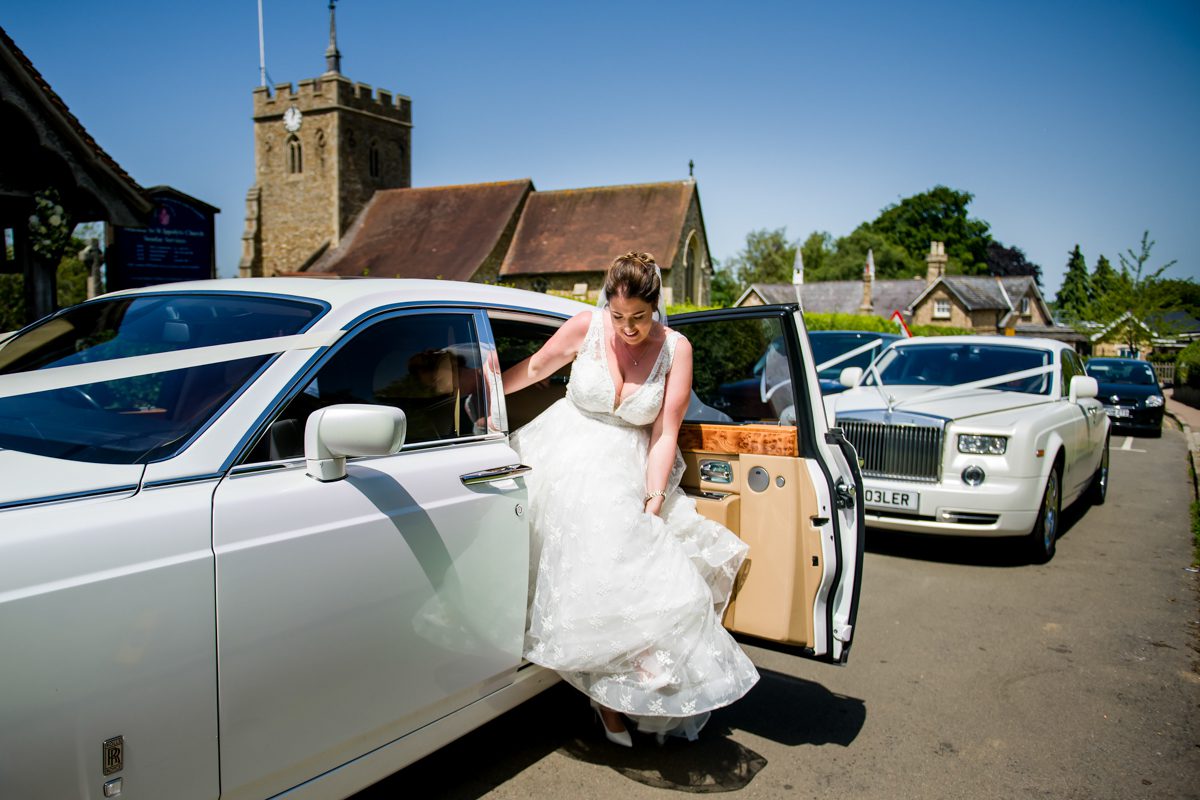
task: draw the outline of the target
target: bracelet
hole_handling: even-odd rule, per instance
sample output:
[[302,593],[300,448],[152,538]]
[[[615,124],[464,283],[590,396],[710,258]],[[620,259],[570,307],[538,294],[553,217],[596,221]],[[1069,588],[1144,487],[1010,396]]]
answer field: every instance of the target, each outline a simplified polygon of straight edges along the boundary
[[644,501],[648,501],[656,497],[661,497],[665,498],[666,494],[666,490],[661,490],[647,493]]

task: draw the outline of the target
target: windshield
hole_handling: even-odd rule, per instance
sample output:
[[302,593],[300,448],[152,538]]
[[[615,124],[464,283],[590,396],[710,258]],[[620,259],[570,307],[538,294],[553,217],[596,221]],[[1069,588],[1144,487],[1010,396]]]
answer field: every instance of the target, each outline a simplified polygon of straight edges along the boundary
[[818,331],[808,333],[815,363],[819,366],[855,349],[876,341],[880,344],[857,355],[838,362],[818,371],[818,377],[822,379],[837,380],[843,370],[848,367],[857,367],[865,369],[879,353],[881,349],[900,337],[898,335],[866,332],[832,331]]
[[[0,398],[0,448],[59,458],[100,463],[136,464],[169,457],[185,444],[271,356],[254,357],[22,395]],[[36,324],[0,347],[0,375],[289,335],[302,331],[322,312],[318,305],[299,301],[234,295],[141,295],[86,303]]]
[[[868,386],[875,384],[875,372],[879,373],[885,385],[951,386],[985,380],[1051,364],[1052,352],[1034,348],[985,344],[961,344],[906,345],[898,344],[885,351],[865,382]],[[1047,373],[999,383],[985,388],[1036,394],[1050,394],[1052,375]]]
[[1157,380],[1152,367],[1148,363],[1137,362],[1105,361],[1091,360],[1085,367],[1087,374],[1102,383],[1150,386],[1157,386]]

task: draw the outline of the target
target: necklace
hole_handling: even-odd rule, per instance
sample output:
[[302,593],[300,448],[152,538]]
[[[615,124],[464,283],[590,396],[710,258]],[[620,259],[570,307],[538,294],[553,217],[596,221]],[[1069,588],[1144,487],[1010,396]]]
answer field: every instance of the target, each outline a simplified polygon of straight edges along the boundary
[[648,336],[647,339],[643,344],[636,357],[633,356],[632,348],[623,339],[621,340],[630,358],[635,366],[638,366],[640,360],[644,354],[650,343],[650,339]]

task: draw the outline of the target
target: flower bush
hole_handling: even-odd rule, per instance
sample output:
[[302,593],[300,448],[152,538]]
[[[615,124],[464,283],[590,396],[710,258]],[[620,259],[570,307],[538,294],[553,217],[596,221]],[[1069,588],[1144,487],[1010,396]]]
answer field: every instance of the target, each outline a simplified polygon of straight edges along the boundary
[[71,236],[72,228],[69,216],[63,208],[58,192],[52,187],[34,194],[35,207],[34,212],[29,218],[28,222],[32,251],[39,257],[45,260],[53,260],[59,258]]

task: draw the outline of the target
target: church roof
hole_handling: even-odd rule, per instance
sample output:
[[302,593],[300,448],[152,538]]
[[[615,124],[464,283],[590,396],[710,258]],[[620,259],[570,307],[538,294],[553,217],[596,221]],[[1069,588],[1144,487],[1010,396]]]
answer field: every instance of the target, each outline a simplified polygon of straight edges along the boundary
[[358,276],[469,280],[501,243],[502,237],[534,188],[530,178],[515,181],[421,188],[404,188],[377,191],[349,229],[338,246],[318,259],[306,273]]
[[500,271],[501,278],[507,276],[606,271],[615,257],[630,250],[650,252],[664,269],[668,269],[674,262],[688,210],[696,189],[694,180],[541,192],[533,193],[526,204],[512,242]]

